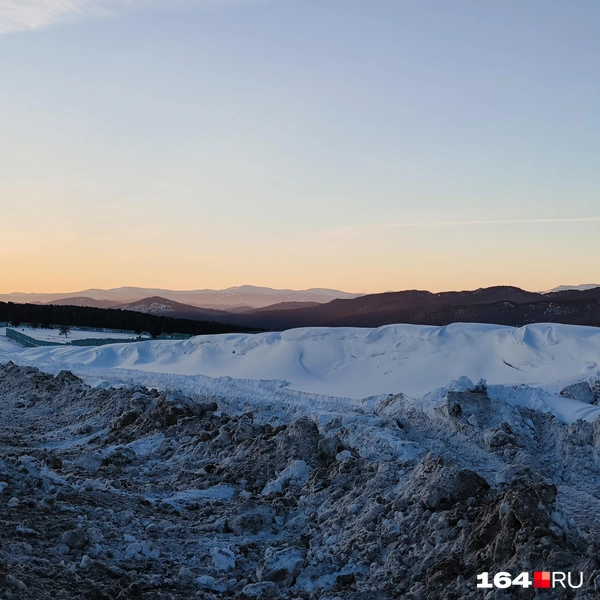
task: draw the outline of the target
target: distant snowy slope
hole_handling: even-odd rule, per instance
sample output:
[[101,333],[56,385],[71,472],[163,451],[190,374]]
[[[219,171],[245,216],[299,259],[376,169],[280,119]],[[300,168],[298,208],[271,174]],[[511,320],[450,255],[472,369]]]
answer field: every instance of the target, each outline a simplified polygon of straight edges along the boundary
[[519,328],[479,324],[454,324],[446,327],[403,325],[386,326],[376,329],[346,328],[309,328],[253,335],[237,334],[200,336],[184,341],[152,341],[95,348],[50,348],[16,349],[13,344],[2,343],[1,362],[11,359],[20,364],[29,364],[55,372],[64,368],[89,377],[95,376],[113,380],[111,373],[125,370],[142,381],[145,373],[157,374],[153,381],[177,383],[171,376],[185,376],[188,386],[191,377],[202,377],[205,392],[210,386],[209,378],[280,382],[276,386],[307,393],[356,399],[377,395],[403,393],[420,396],[466,376],[475,382],[482,378],[492,385],[526,385],[538,388],[540,392],[556,394],[568,383],[596,376],[600,371],[600,328],[546,324],[537,324]]

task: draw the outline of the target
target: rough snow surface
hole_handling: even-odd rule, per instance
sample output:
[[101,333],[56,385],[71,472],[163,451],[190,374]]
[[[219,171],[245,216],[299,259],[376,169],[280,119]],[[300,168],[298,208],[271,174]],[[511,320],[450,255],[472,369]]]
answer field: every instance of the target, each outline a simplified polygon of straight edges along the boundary
[[238,414],[228,413],[224,401],[141,387],[92,388],[67,371],[54,377],[32,368],[6,364],[0,370],[0,597],[24,600],[202,599],[393,600],[516,600],[533,591],[478,590],[477,573],[530,573],[547,569],[583,575],[582,587],[566,594],[563,589],[543,590],[544,599],[596,600],[600,586],[600,421],[565,424],[545,412],[490,397],[484,385],[467,388],[466,378],[417,400],[400,394],[339,410],[271,421],[272,415],[266,402],[244,413],[240,399],[226,399]]

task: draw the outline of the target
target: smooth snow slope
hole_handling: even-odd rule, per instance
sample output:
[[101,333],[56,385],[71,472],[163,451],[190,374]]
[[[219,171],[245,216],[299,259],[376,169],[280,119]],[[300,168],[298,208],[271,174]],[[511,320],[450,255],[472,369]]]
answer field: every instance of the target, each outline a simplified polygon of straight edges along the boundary
[[185,341],[151,341],[91,348],[64,347],[23,349],[4,343],[0,349],[0,360],[34,365],[53,372],[65,368],[89,376],[110,377],[110,370],[124,369],[151,373],[249,380],[275,380],[287,382],[286,388],[314,394],[357,399],[369,396],[402,392],[413,395],[421,395],[447,385],[463,376],[475,381],[483,378],[491,385],[512,385],[525,384],[555,394],[568,383],[588,378],[600,373],[600,328],[551,324],[536,324],[518,328],[494,325],[457,323],[444,327],[393,325],[373,329],[353,328],[305,328],[276,333],[199,336]]

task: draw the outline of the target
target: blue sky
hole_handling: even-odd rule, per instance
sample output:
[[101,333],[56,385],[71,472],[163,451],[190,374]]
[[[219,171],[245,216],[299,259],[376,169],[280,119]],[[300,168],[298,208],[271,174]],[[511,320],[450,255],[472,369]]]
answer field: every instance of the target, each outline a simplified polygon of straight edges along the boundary
[[0,193],[5,217],[0,224],[0,245],[15,258],[1,291],[46,291],[136,285],[182,288],[222,287],[247,283],[277,287],[339,287],[360,292],[417,287],[438,290],[508,283],[534,289],[599,280],[600,158],[600,5],[597,1],[419,2],[364,0],[181,1],[4,0],[0,12]]

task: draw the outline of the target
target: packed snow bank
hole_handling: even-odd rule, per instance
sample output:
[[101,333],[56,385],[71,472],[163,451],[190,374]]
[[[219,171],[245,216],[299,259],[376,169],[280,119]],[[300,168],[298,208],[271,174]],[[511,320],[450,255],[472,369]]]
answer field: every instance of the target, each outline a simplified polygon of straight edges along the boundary
[[151,341],[92,348],[67,347],[18,349],[12,343],[0,345],[0,360],[32,365],[53,373],[65,368],[86,377],[165,387],[175,387],[199,393],[242,394],[264,399],[300,393],[358,400],[367,397],[401,393],[420,397],[465,376],[472,381],[486,380],[494,395],[514,404],[523,404],[551,412],[568,422],[580,418],[592,419],[600,413],[600,408],[580,401],[562,398],[557,395],[567,384],[597,377],[600,372],[600,328],[538,323],[520,328],[494,325],[458,323],[443,327],[392,325],[374,329],[352,328],[304,328],[277,333],[198,336],[186,341]]

